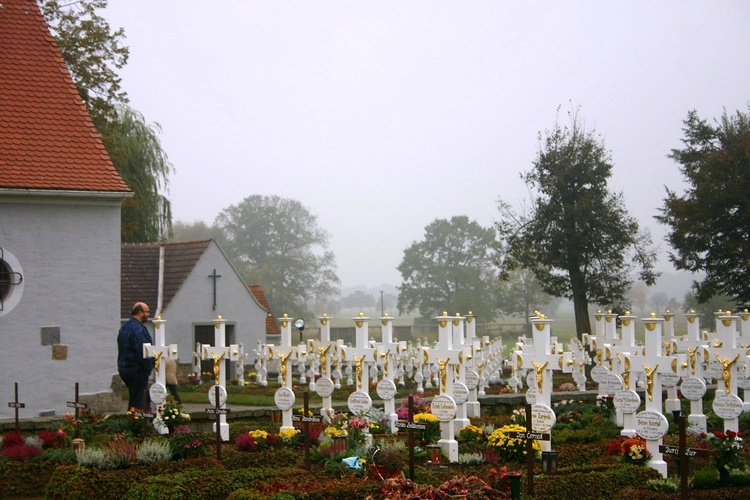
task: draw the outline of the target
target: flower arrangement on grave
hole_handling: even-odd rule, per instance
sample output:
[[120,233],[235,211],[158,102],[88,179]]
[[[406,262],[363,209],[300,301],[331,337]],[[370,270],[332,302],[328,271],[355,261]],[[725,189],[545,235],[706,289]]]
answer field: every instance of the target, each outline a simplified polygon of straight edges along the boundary
[[[504,462],[509,461],[522,462],[526,460],[526,440],[511,437],[508,433],[515,432],[526,432],[526,427],[515,424],[509,424],[495,430],[488,438],[487,448],[497,452],[499,461]],[[534,440],[532,446],[535,456],[541,454],[541,446],[538,441]]]
[[[411,394],[412,398],[414,411],[414,414],[420,413],[424,413],[429,411],[428,405],[423,398],[415,394]],[[400,407],[395,409],[395,413],[397,414],[399,420],[408,420],[408,397],[402,400]]]
[[413,422],[427,423],[427,428],[422,433],[421,445],[434,444],[440,439],[441,434],[440,423],[437,417],[431,413],[425,412],[418,413],[413,416]]
[[624,439],[620,446],[620,453],[618,459],[622,462],[637,465],[645,465],[652,457],[651,453],[647,449],[645,440],[638,437]]
[[469,424],[461,429],[458,434],[457,441],[466,443],[473,442],[484,442],[488,439],[482,428]]
[[348,426],[349,432],[349,444],[351,448],[362,444],[365,442],[365,434],[369,433],[369,428],[370,424],[368,418],[362,415],[350,417]]
[[301,433],[300,429],[296,428],[283,428],[279,433],[279,437],[282,443],[289,446],[298,446]]
[[525,409],[513,409],[511,415],[511,423],[525,426],[526,418]]
[[26,438],[18,431],[12,430],[4,433],[0,438],[0,456],[4,457],[10,460],[21,461],[40,455],[42,452],[42,441],[35,437]]
[[349,416],[345,413],[333,413],[333,411],[328,411],[329,424],[324,431],[324,435],[330,438],[339,437],[345,437],[349,435],[348,429],[349,425]]
[[743,439],[742,432],[735,432],[727,429],[726,433],[719,431],[714,431],[708,434],[704,433],[700,434],[700,440],[707,445],[711,452],[711,464],[718,469],[721,474],[722,469],[727,471],[730,469],[745,469],[747,464],[744,459],[743,450],[744,443]]
[[206,449],[204,443],[192,432],[188,426],[184,425],[177,425],[171,435],[170,442],[175,458],[186,458],[206,455]]
[[164,407],[159,413],[156,420],[161,421],[171,432],[177,425],[183,425],[190,421],[190,414],[183,412],[182,404],[176,402],[170,397]]

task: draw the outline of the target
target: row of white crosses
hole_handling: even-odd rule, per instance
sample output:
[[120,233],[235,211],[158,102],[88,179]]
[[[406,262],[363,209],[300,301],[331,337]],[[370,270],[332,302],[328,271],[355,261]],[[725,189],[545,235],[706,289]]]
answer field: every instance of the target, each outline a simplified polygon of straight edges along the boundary
[[[147,343],[143,344],[143,358],[154,357],[155,381],[150,388],[149,392],[153,403],[156,403],[156,413],[158,416],[165,406],[167,394],[166,383],[166,359],[178,360],[178,350],[176,344],[166,345],[166,321],[160,316],[156,319],[152,320],[154,327],[155,344]],[[168,433],[168,429],[165,423],[159,418],[154,420],[154,426],[160,434],[164,434]]]

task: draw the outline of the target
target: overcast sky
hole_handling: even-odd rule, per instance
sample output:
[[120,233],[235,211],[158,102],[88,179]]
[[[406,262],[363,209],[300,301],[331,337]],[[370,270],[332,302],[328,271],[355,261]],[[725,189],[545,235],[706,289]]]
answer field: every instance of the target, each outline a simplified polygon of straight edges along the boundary
[[750,1],[557,1],[390,1],[110,0],[104,15],[113,28],[124,27],[131,60],[120,73],[133,108],[162,126],[161,142],[177,172],[171,178],[169,194],[175,221],[212,223],[220,211],[253,194],[277,195],[302,201],[328,233],[343,286],[401,284],[397,268],[407,247],[424,236],[424,227],[434,220],[463,214],[488,227],[497,219],[498,197],[518,206],[530,196],[519,174],[529,171],[539,148],[538,134],[553,127],[559,106],[562,124],[572,106],[578,106],[588,128],[600,133],[615,162],[610,189],[623,192],[629,211],[652,233],[667,271],[665,229],[652,220],[665,195],[664,185],[681,191],[684,187],[677,165],[665,155],[681,145],[683,120],[693,108],[705,119],[719,118],[723,110],[747,112],[750,99]]

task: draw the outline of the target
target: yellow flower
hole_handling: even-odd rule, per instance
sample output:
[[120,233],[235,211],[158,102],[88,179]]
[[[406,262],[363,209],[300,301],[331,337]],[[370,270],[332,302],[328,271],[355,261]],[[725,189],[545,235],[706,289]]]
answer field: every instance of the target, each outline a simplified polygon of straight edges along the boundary
[[431,413],[419,413],[415,415],[414,414],[413,421],[416,422],[422,422],[435,423],[439,422],[438,418],[434,415]]

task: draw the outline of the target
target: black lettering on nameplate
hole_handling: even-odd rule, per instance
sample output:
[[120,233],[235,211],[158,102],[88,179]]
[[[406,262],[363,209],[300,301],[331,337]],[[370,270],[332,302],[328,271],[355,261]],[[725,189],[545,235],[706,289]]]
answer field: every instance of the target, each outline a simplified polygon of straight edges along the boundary
[[72,408],[85,409],[89,406],[85,403],[73,402],[67,402],[67,407]]
[[530,439],[542,441],[548,441],[552,438],[549,433],[542,433],[528,432],[522,431],[524,432],[509,432],[508,435],[510,438],[521,439]]
[[312,416],[292,415],[292,421],[295,422],[301,422],[320,423],[322,422],[322,418],[318,416]]
[[[686,448],[685,451],[684,456],[691,458],[692,457],[708,457],[710,453],[708,450],[699,448]],[[680,455],[678,446],[660,445],[658,451],[665,455],[671,455],[678,456]]]
[[210,414],[214,415],[219,414],[219,415],[223,414],[227,414],[231,413],[229,408],[206,408],[205,411],[206,414]]
[[428,424],[400,421],[396,421],[395,426],[396,428],[403,429],[426,430]]
[[151,412],[140,410],[134,410],[132,413],[133,416],[143,418],[155,418],[156,414]]

